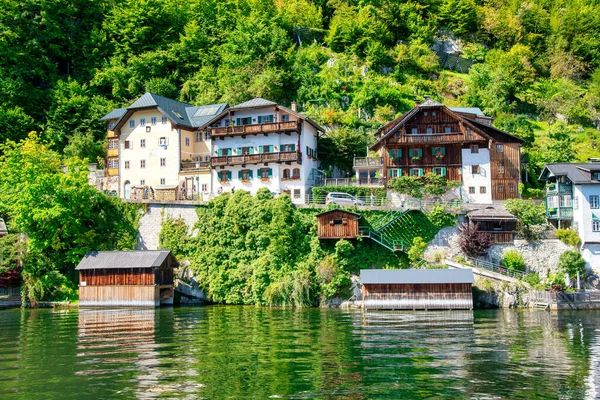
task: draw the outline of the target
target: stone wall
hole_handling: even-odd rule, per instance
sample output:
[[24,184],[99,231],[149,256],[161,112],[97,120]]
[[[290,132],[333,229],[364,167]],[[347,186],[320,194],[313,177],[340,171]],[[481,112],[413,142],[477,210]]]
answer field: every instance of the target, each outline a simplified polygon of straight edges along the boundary
[[555,273],[558,272],[559,256],[566,251],[575,249],[556,239],[547,239],[537,242],[528,242],[524,240],[515,240],[513,244],[498,244],[491,247],[488,251],[486,259],[495,263],[499,263],[504,253],[509,250],[517,250],[522,256],[528,268],[539,273],[543,277],[547,276],[549,272]]
[[161,230],[162,221],[168,216],[175,218],[181,217],[188,225],[190,234],[194,234],[193,229],[194,224],[198,221],[195,205],[177,204],[147,204],[147,211],[141,219],[137,240],[137,249],[144,250],[153,250],[158,249],[159,241],[158,237]]

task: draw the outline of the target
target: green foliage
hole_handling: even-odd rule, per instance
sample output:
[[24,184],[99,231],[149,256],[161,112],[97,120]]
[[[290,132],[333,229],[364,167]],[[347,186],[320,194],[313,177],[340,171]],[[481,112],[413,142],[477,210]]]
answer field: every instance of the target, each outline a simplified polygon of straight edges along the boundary
[[177,259],[178,258],[185,255],[187,251],[188,241],[188,228],[185,222],[182,218],[173,218],[168,216],[162,220],[161,226],[161,230],[159,234],[159,249],[167,249],[171,251]]
[[526,271],[526,266],[522,255],[516,250],[507,250],[503,255],[500,264],[510,270],[522,271]]
[[576,279],[577,273],[578,271],[582,277],[585,270],[585,261],[579,252],[569,250],[562,253],[559,259],[559,268],[563,273],[568,273],[571,279],[572,280]]
[[427,173],[423,176],[403,176],[391,179],[388,183],[388,188],[402,194],[417,198],[421,198],[428,195],[435,196],[440,196],[460,183],[453,181],[449,181],[444,177],[430,173]]
[[20,247],[19,238],[19,234],[9,234],[0,238],[0,274],[16,268],[19,257]]
[[509,199],[504,202],[506,209],[518,219],[518,224],[517,229],[518,233],[528,240],[532,240],[536,239],[540,231],[546,223],[545,206],[543,203],[537,204],[532,200],[518,199]]
[[336,167],[342,172],[352,173],[353,163],[354,157],[360,156],[364,156],[366,149],[372,142],[374,138],[365,132],[357,130],[353,130],[348,128],[340,128],[329,132],[326,137],[322,138],[319,142],[319,151],[322,155],[321,160],[321,167],[325,169]]
[[566,244],[578,248],[581,244],[581,240],[577,232],[571,229],[557,229],[555,233],[556,233],[556,237]]
[[375,197],[379,199],[385,198],[387,195],[386,188],[374,188],[355,186],[320,186],[318,187],[313,187],[312,190],[313,197],[324,200],[327,194],[331,192],[341,192],[350,194],[356,196],[367,198],[369,198],[372,192]]
[[456,216],[447,212],[443,205],[437,203],[431,210],[428,214],[428,218],[440,229],[444,227],[450,226],[454,226],[456,223]]
[[427,246],[427,243],[420,237],[415,237],[413,240],[412,245],[408,251],[407,254],[411,264],[411,266],[415,266],[418,262]]

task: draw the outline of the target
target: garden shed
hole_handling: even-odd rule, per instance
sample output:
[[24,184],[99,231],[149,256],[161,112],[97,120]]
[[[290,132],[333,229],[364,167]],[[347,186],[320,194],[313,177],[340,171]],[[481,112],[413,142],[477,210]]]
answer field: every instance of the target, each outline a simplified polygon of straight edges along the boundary
[[88,306],[144,306],[155,307],[160,305],[173,303],[174,285],[173,280],[174,270],[179,264],[170,251],[164,250],[156,251],[100,251],[88,252],[76,268],[79,272],[79,305],[83,307]]
[[469,221],[479,226],[479,231],[490,235],[492,239],[493,243],[512,243],[517,230],[517,218],[512,214],[506,210],[502,204],[495,204],[471,210],[467,212],[467,217]]
[[418,310],[451,309],[473,309],[472,286],[474,279],[472,269],[416,269],[394,270],[371,269],[369,270],[361,270],[360,277],[363,293],[363,305],[365,309]]
[[319,239],[353,239],[358,237],[359,233],[359,219],[361,218],[360,214],[340,209],[332,209],[316,215],[318,223],[318,235]]

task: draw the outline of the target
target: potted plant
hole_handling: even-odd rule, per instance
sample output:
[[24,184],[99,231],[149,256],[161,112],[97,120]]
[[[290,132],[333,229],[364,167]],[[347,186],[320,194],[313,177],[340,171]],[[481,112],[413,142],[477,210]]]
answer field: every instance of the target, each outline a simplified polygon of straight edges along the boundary
[[421,157],[417,156],[413,156],[412,155],[411,160],[416,161],[421,160]]
[[444,156],[442,153],[436,153],[435,156],[436,160],[443,160]]

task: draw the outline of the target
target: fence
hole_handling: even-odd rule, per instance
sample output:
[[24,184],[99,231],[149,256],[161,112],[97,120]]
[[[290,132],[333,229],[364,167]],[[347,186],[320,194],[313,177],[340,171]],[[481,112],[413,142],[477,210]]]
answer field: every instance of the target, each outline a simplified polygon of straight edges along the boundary
[[353,178],[322,178],[324,179],[315,180],[315,186],[372,186],[383,187],[385,184],[385,180],[382,178],[363,178],[359,179]]
[[522,279],[528,274],[520,271],[512,270],[508,269],[500,265],[492,263],[488,261],[481,260],[470,257],[464,258],[469,262],[470,266],[478,268],[486,269],[500,274],[518,279]]

